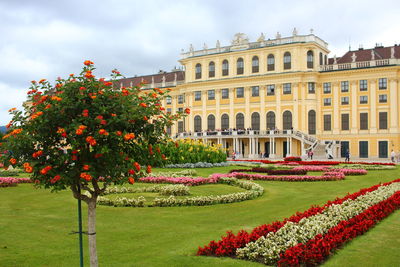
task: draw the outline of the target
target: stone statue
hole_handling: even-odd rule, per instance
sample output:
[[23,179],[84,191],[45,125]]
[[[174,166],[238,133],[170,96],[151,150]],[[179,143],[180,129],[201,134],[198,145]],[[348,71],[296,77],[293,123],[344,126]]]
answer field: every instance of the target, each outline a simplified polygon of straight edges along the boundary
[[375,54],[373,48],[371,51],[371,60],[375,60]]
[[333,64],[337,64],[337,58],[335,54],[334,56],[334,60]]
[[193,46],[194,45],[190,44],[189,51],[190,52],[192,53],[194,50]]
[[154,83],[154,76],[153,75],[151,80],[153,85]]
[[352,62],[356,62],[356,59],[357,57],[353,51],[352,57],[351,55],[352,61]]
[[310,34],[313,34],[314,30],[312,27],[310,30]]
[[259,42],[264,42],[265,41],[265,37],[263,33],[261,33],[260,37],[256,40]]
[[162,82],[165,83],[166,77],[165,79],[165,74],[162,78]]
[[208,48],[206,43],[204,43],[203,48],[205,50],[209,49]]
[[278,32],[277,31],[276,38],[276,39],[280,39],[281,38],[281,34]]
[[234,35],[234,39],[232,41],[232,45],[241,45],[248,44],[249,40],[247,36],[243,33],[238,33]]
[[395,48],[393,47],[391,47],[391,58],[395,58],[394,53],[395,55]]
[[297,36],[298,32],[296,28],[296,26],[293,30],[292,34],[293,36]]
[[220,41],[218,39],[216,43],[216,48],[220,48]]

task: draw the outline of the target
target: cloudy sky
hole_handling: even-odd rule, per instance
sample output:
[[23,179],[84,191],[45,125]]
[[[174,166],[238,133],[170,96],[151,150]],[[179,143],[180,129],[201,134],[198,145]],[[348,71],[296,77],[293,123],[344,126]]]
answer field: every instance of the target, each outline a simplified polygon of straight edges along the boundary
[[7,110],[12,107],[20,107],[31,80],[47,79],[53,82],[58,76],[65,77],[70,73],[78,73],[84,60],[89,59],[95,62],[97,69],[96,77],[107,76],[113,68],[117,68],[126,76],[152,74],[161,69],[170,70],[178,65],[181,49],[187,50],[190,44],[200,50],[205,42],[209,47],[214,47],[217,40],[223,45],[228,45],[234,34],[240,32],[247,34],[251,41],[255,41],[263,32],[267,38],[273,38],[278,30],[284,36],[291,35],[293,28],[297,28],[300,34],[308,34],[312,28],[315,34],[329,43],[331,54],[339,56],[346,52],[350,44],[353,49],[357,49],[361,43],[365,49],[372,47],[377,43],[389,46],[400,42],[400,31],[399,22],[400,6],[396,0],[364,1],[333,0],[287,1],[251,0],[236,1],[232,0],[157,0],[70,0],[66,1],[48,0],[0,0],[0,125],[6,125],[10,119]]

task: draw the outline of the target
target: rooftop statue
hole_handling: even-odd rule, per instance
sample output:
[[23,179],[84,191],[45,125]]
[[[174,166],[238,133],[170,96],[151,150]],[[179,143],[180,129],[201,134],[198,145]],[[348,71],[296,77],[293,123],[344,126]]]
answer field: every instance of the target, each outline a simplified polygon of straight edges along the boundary
[[247,36],[243,33],[238,33],[234,35],[234,39],[232,41],[232,45],[241,45],[248,44],[249,42],[249,40]]

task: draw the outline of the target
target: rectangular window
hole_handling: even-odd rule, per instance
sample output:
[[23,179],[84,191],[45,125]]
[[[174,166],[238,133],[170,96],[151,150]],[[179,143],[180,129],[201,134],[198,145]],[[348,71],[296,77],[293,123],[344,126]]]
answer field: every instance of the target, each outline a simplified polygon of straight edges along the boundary
[[201,91],[195,91],[195,101],[201,101]]
[[368,113],[360,113],[360,130],[368,130]]
[[379,129],[388,129],[388,113],[386,112],[379,112]]
[[349,97],[341,97],[341,104],[344,105],[348,105],[349,103]]
[[323,83],[323,90],[324,94],[330,94],[331,92],[331,83],[329,82],[325,82],[327,83]]
[[183,104],[184,102],[184,96],[182,95],[178,95],[178,104]]
[[387,89],[387,78],[379,78],[379,90],[383,90]]
[[283,94],[291,94],[291,83],[284,83],[283,86]]
[[215,90],[208,90],[208,100],[215,100]]
[[359,144],[359,157],[362,158],[368,158],[368,141],[360,141]]
[[331,98],[324,98],[324,106],[331,106]]
[[308,93],[313,94],[315,94],[315,83],[313,82],[308,82]]
[[172,108],[168,108],[166,109],[167,113],[172,113]]
[[239,98],[243,98],[244,96],[244,87],[239,87],[237,88],[236,89],[236,97]]
[[171,96],[167,96],[166,99],[166,104],[172,104],[172,100]]
[[184,132],[184,122],[182,121],[178,121],[178,133],[180,133]]
[[349,81],[341,81],[341,92],[348,92],[349,90]]
[[360,91],[367,91],[368,89],[368,85],[367,80],[361,80],[360,79],[359,84]]
[[378,141],[379,158],[388,158],[388,141]]
[[267,85],[267,95],[272,96],[270,95],[275,95],[275,85],[273,84],[269,84],[271,85]]
[[172,127],[171,126],[167,126],[166,131],[168,135],[171,135],[172,129]]
[[178,107],[178,112],[183,112],[183,108],[181,106],[179,109]]
[[253,86],[252,89],[252,96],[254,97],[258,97],[259,95],[259,86]]
[[349,130],[349,114],[341,114],[341,130]]
[[325,115],[323,116],[324,120],[324,131],[331,131],[331,115],[329,114],[330,115]]
[[221,91],[222,99],[228,99],[229,97],[229,89],[222,89]]
[[360,96],[360,104],[367,104],[368,102],[368,96]]
[[379,95],[379,103],[387,103],[387,95],[385,94],[381,95]]

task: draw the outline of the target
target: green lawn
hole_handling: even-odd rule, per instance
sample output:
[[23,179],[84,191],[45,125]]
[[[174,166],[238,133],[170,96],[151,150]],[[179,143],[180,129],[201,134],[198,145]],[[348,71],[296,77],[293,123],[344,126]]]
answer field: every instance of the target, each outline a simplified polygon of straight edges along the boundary
[[[97,206],[97,241],[100,266],[263,266],[256,263],[227,258],[201,257],[195,256],[197,247],[206,244],[211,240],[217,239],[228,230],[237,231],[241,229],[250,230],[259,225],[288,217],[297,211],[302,211],[314,204],[322,204],[327,201],[378,183],[390,181],[399,177],[400,170],[370,171],[366,176],[349,176],[343,181],[319,182],[256,182],[265,187],[264,196],[256,199],[238,203],[199,207],[141,208],[119,208],[104,206]],[[42,189],[36,190],[29,184],[22,184],[16,187],[0,188],[0,266],[79,266],[77,235],[70,235],[70,231],[76,231],[77,227],[76,202],[69,191],[55,193]],[[400,261],[398,250],[400,246],[400,212],[397,211],[366,234],[355,239],[334,255],[326,262],[326,266],[398,266]],[[191,191],[198,195],[204,192],[224,193],[237,188],[218,185],[208,185],[204,187],[192,188]],[[222,167],[210,169],[197,169],[200,177],[216,172],[226,172],[230,169],[243,167]],[[87,251],[84,250],[86,265],[88,265]]]

